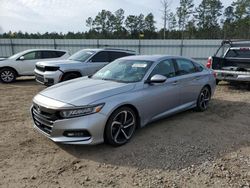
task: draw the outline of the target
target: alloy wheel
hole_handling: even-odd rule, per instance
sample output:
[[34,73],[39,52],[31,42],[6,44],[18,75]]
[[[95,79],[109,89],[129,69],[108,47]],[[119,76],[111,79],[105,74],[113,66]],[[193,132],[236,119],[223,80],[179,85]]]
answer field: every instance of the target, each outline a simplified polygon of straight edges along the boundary
[[2,81],[6,82],[7,83],[12,82],[15,78],[15,76],[13,72],[9,70],[6,70],[1,73],[1,77]]
[[209,101],[211,96],[210,97],[210,92],[208,88],[204,88],[201,93],[200,96],[200,102],[199,100],[200,104],[199,105],[202,110],[206,110],[208,106]]
[[125,110],[119,112],[114,118],[111,125],[111,135],[114,142],[120,145],[125,143],[131,138],[133,134],[135,129],[136,123],[135,117],[133,113],[129,111]]

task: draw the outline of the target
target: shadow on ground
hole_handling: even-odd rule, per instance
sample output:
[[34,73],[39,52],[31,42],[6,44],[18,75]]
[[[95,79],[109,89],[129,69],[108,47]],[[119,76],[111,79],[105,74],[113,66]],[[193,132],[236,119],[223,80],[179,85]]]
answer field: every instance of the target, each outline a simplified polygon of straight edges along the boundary
[[234,102],[215,99],[211,101],[209,109],[205,113],[200,113],[190,110],[151,124],[137,131],[136,135],[128,144],[116,148],[103,144],[95,146],[85,146],[59,145],[62,149],[79,159],[87,159],[103,163],[124,166],[131,166],[140,168],[167,169],[181,169],[193,165],[198,165],[205,161],[214,159],[229,152],[236,150],[242,147],[250,145],[250,128],[249,124],[250,120],[249,114],[250,108],[250,103]]

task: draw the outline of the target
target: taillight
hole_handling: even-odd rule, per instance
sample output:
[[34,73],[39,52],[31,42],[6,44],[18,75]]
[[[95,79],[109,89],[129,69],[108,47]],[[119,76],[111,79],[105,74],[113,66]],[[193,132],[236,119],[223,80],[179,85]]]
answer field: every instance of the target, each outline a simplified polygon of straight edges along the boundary
[[207,61],[206,67],[209,68],[211,68],[212,62],[212,58],[210,56]]
[[213,76],[216,78],[217,75],[215,71],[213,71]]

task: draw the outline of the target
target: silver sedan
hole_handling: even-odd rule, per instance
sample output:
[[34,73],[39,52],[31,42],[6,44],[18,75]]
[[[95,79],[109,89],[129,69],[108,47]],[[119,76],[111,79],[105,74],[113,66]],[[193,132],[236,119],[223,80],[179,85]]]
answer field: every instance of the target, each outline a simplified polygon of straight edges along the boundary
[[119,59],[109,64],[90,77],[86,77],[72,80],[53,86],[44,90],[34,97],[31,112],[34,122],[34,127],[40,132],[55,142],[59,142],[69,144],[96,144],[104,142],[115,146],[119,146],[128,142],[133,136],[137,128],[140,128],[151,122],[185,110],[194,108],[198,111],[206,111],[209,101],[215,90],[215,77],[213,72],[202,65],[190,59],[176,56],[170,56],[156,55],[154,56],[132,56]]

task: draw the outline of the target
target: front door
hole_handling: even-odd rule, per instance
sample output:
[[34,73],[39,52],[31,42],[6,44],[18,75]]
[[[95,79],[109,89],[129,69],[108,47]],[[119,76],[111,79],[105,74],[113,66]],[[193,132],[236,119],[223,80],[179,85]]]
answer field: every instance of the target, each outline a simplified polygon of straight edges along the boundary
[[25,54],[17,59],[17,67],[19,74],[24,75],[34,75],[34,72],[35,66],[38,61],[42,61],[41,52],[42,51],[36,51],[32,52],[29,52]]
[[144,114],[146,121],[157,119],[157,117],[173,109],[179,105],[179,87],[174,64],[172,60],[168,59],[164,60],[156,65],[150,76],[151,77],[157,74],[162,75],[167,77],[167,78],[166,82],[157,84],[146,84],[144,85],[143,94],[143,99],[140,99],[145,101],[145,104],[150,104],[145,111],[146,114]]

